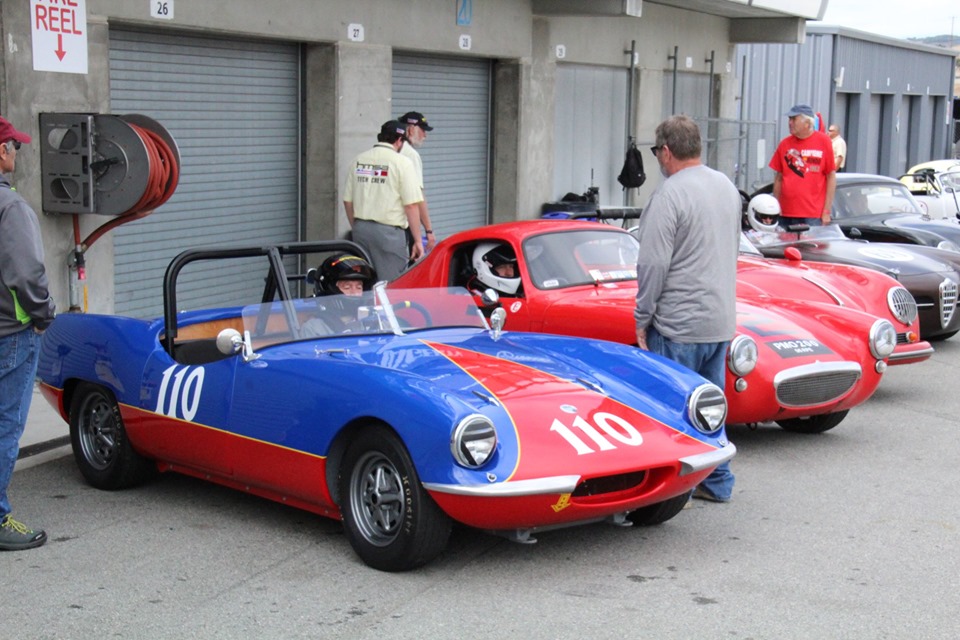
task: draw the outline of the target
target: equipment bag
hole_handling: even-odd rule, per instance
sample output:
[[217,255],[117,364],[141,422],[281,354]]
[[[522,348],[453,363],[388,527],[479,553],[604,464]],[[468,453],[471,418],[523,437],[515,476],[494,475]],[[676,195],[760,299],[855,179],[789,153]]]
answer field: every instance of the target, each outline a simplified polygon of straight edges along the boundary
[[635,143],[631,141],[628,149],[626,153],[624,165],[617,179],[624,189],[637,188],[643,185],[646,179],[644,169],[642,156]]

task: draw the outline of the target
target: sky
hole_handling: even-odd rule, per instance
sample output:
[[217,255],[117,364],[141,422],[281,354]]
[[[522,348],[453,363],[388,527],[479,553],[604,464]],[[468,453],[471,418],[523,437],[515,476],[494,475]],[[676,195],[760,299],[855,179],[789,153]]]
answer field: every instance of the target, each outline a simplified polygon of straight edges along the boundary
[[862,0],[827,0],[827,7],[822,24],[846,27],[881,35],[898,38],[920,37],[951,34],[951,27],[956,42],[960,44],[960,3],[956,0],[871,0],[867,3]]

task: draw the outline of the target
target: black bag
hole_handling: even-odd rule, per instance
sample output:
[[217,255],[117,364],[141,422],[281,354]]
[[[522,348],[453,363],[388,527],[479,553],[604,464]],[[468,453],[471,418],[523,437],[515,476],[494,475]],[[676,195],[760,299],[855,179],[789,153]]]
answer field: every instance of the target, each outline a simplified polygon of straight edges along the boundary
[[635,143],[631,141],[625,157],[625,161],[622,169],[617,179],[624,189],[637,188],[643,185],[646,179],[644,169],[642,156]]

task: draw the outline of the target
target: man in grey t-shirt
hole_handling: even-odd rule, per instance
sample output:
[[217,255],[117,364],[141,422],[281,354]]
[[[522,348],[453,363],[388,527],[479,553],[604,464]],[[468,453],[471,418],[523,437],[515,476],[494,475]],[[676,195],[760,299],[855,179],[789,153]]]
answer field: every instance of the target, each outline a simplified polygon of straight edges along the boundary
[[[638,346],[683,364],[723,388],[727,347],[734,336],[736,323],[736,273],[742,204],[738,191],[727,177],[701,163],[701,139],[698,125],[687,116],[671,116],[656,128],[656,146],[652,149],[666,178],[652,195],[639,222],[638,296],[634,314]],[[730,501],[735,480],[728,463],[724,463],[696,488],[692,496],[718,502]]]

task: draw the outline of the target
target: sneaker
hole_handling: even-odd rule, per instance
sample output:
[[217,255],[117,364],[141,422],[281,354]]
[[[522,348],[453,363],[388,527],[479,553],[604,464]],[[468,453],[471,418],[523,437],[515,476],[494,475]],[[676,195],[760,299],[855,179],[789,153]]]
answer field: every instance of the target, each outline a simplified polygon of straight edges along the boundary
[[45,531],[34,531],[22,523],[13,519],[9,514],[0,523],[0,550],[14,551],[28,549],[41,546],[46,542],[47,538]]
[[693,491],[692,498],[719,503],[729,502],[729,499],[725,500],[718,497],[702,486],[698,485]]

